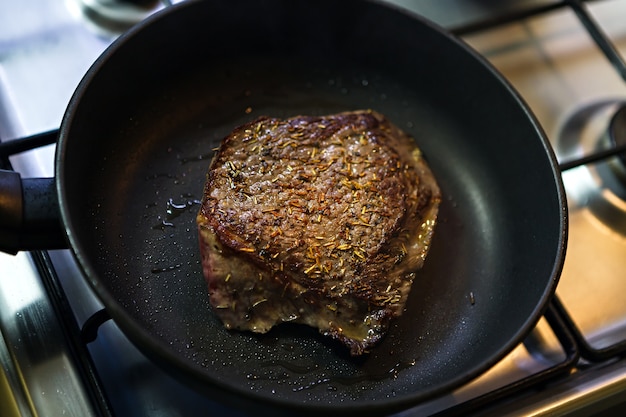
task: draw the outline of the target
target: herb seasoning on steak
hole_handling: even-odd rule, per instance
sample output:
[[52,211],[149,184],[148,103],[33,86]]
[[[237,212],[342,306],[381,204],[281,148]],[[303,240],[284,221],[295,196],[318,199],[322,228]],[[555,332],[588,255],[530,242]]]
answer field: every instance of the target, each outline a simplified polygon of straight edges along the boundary
[[264,333],[280,322],[304,323],[345,344],[353,356],[365,353],[385,335],[391,318],[402,314],[412,283],[428,252],[440,200],[440,191],[432,174],[414,140],[375,111],[355,111],[322,117],[300,116],[284,120],[263,117],[237,128],[225,138],[211,163],[197,220],[204,275],[208,283],[211,305],[226,327]]

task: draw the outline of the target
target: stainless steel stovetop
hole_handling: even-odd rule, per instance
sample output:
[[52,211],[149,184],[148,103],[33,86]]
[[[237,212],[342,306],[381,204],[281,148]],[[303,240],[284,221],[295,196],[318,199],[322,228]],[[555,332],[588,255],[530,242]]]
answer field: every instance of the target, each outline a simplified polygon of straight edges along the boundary
[[[626,393],[626,361],[622,359],[626,334],[626,278],[626,187],[616,156],[563,171],[570,213],[569,250],[555,300],[530,336],[502,361],[480,378],[456,391],[399,414],[403,416],[431,415],[592,415],[621,402]],[[102,307],[88,288],[67,250],[0,256],[0,416],[173,416],[196,415],[199,408],[214,414],[238,414],[195,393],[163,373],[131,345],[110,320],[98,326]],[[592,19],[620,54],[626,54],[626,1],[606,0],[580,3],[531,0],[493,2],[449,0],[441,1],[389,0],[396,4],[418,12],[456,33],[486,57],[510,80],[533,110],[547,134],[562,164],[609,146],[605,131],[613,113],[626,99],[626,84],[583,25]],[[19,2],[0,2],[0,140],[4,142],[57,128],[74,88],[93,61],[125,28],[164,6],[147,0],[137,7],[119,0],[23,0]],[[25,176],[53,176],[53,144],[10,157],[11,166]]]

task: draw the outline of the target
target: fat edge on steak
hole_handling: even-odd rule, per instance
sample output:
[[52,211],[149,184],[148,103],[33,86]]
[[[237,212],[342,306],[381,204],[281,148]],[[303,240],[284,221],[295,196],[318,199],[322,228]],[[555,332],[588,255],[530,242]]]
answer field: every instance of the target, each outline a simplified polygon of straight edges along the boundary
[[441,197],[437,183],[414,140],[376,111],[364,110],[319,117],[299,116],[283,120],[269,117],[262,117],[237,128],[223,140],[210,165],[197,221],[204,277],[207,281],[212,308],[227,328],[264,333],[280,322],[304,323],[345,344],[353,355],[363,354],[379,342],[388,329],[390,320],[402,314],[411,286],[428,253]]

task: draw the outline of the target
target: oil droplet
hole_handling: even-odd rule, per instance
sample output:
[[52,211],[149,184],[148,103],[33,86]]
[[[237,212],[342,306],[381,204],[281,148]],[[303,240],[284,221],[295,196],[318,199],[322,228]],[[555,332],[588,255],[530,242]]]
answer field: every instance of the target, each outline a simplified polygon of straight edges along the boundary
[[201,204],[201,201],[196,199],[186,201],[182,203],[175,203],[171,197],[166,204],[166,208],[167,220],[172,220],[178,217],[182,214],[186,212],[188,208],[192,207],[192,206]]
[[191,162],[195,162],[202,161],[212,158],[214,154],[213,150],[212,152],[207,153],[199,155],[187,157],[183,157],[179,159],[181,164],[183,165]]
[[175,264],[170,266],[158,268],[156,267],[151,269],[151,272],[154,274],[158,274],[160,273],[173,271],[179,269],[183,265],[179,264]]
[[165,178],[172,179],[176,177],[173,174],[169,173],[155,173],[153,174],[152,174],[145,176],[145,180],[148,181],[155,180],[161,178]]
[[332,378],[320,378],[320,379],[308,383],[308,384],[296,387],[292,389],[295,392],[311,389],[319,385],[331,382]]
[[279,366],[284,368],[289,371],[301,374],[305,374],[310,372],[320,367],[316,364],[298,364],[283,360],[273,360],[271,361],[267,361],[260,364],[264,367],[268,367]]
[[171,227],[175,227],[175,225],[171,222],[165,221],[167,220],[162,220],[159,215],[159,219],[161,222],[157,224],[152,227],[153,230],[159,230],[164,231],[166,228]]
[[175,201],[170,197],[166,203],[166,212],[165,219],[159,215],[157,218],[159,222],[151,228],[154,230],[159,230],[163,231],[167,228],[172,227],[176,227],[172,221],[174,220],[183,214],[189,212],[190,208],[196,205],[200,205],[201,201],[197,199],[190,199],[185,201],[181,203],[173,202]]
[[342,385],[353,385],[368,381],[377,382],[383,381],[389,379],[396,379],[398,375],[401,371],[416,364],[415,360],[399,362],[388,370],[380,373],[349,376],[334,375],[328,376],[323,376],[315,380],[293,388],[294,393],[295,392],[312,389],[321,384],[328,384],[328,390],[336,390],[336,387],[331,383],[338,383]]

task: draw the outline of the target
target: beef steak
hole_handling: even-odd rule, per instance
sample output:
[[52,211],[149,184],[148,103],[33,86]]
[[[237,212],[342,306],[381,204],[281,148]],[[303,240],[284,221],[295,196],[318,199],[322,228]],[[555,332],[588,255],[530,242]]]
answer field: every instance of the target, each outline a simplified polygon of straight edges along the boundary
[[239,127],[224,139],[211,163],[197,220],[204,275],[208,283],[211,305],[226,327],[263,333],[282,321],[304,323],[345,344],[353,355],[360,355],[376,344],[386,333],[391,318],[402,314],[412,283],[428,252],[441,197],[437,184],[414,140],[378,113],[370,110],[340,113],[323,117],[301,116],[285,119],[263,117]]

